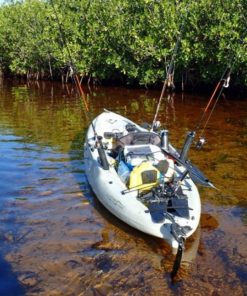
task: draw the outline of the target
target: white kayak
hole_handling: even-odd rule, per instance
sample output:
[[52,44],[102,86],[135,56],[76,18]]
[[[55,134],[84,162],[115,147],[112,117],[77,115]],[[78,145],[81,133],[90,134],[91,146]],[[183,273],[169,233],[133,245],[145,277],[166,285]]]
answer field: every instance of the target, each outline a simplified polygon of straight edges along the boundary
[[84,146],[84,157],[86,173],[90,186],[101,203],[114,215],[129,225],[147,234],[164,239],[176,251],[181,242],[193,234],[197,228],[200,220],[201,210],[201,204],[198,190],[191,177],[191,172],[178,158],[178,154],[170,143],[165,143],[160,133],[148,130],[118,114],[106,110],[93,120],[88,129]]

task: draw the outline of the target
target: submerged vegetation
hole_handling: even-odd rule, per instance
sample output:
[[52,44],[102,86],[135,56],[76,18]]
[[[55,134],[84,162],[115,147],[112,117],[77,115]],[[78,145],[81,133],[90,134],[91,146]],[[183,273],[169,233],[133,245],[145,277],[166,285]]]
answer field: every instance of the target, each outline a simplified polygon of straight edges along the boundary
[[119,81],[123,83],[137,83],[143,85],[151,85],[162,81],[166,74],[166,69],[179,33],[181,31],[181,40],[176,61],[175,80],[194,86],[198,83],[209,84],[218,80],[224,70],[229,63],[233,64],[233,79],[235,85],[247,86],[247,39],[246,35],[247,5],[246,0],[227,0],[223,1],[201,0],[196,1],[148,0],[135,1],[131,0],[55,0],[51,1],[39,0],[25,0],[21,1],[6,1],[0,8],[0,68],[4,73],[25,76],[36,79],[56,79],[62,77],[67,80],[70,73],[69,63],[71,55],[74,64],[83,79],[90,81],[103,80]]

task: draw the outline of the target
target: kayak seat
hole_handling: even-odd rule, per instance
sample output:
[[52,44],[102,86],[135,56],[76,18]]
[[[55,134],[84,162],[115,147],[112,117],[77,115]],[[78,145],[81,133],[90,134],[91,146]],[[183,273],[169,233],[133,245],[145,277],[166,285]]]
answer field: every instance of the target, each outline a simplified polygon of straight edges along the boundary
[[161,148],[155,145],[149,144],[144,145],[126,145],[123,149],[122,147],[123,153],[123,159],[128,167],[132,171],[134,167],[139,166],[142,162],[149,161],[160,173],[165,182],[170,182],[173,180],[175,168],[174,167],[174,161],[168,158],[162,153]]

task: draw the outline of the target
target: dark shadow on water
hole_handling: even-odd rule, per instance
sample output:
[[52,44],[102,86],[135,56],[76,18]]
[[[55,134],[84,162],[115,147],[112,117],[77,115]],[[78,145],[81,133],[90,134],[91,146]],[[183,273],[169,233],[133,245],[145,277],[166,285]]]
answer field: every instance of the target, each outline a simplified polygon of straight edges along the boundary
[[20,296],[25,295],[25,291],[24,289],[18,281],[16,274],[12,271],[10,264],[3,259],[1,255],[0,256],[0,295],[5,296]]

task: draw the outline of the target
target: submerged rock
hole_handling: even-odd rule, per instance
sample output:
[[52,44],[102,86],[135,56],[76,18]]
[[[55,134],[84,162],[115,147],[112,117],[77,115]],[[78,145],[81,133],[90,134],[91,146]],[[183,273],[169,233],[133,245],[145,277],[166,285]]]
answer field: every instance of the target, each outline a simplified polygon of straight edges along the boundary
[[38,284],[39,280],[38,275],[36,273],[32,272],[27,272],[23,274],[22,274],[18,277],[18,281],[23,285],[29,287],[33,287]]
[[98,255],[95,259],[95,264],[97,268],[105,272],[107,272],[113,267],[113,263],[111,257],[109,255],[105,254],[102,254]]
[[201,221],[200,219],[201,223],[200,221],[201,228],[207,229],[208,230],[212,230],[216,229],[219,225],[218,221],[212,216],[210,214],[204,213],[201,216]]

